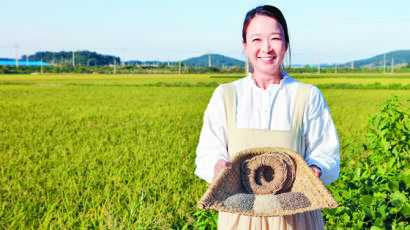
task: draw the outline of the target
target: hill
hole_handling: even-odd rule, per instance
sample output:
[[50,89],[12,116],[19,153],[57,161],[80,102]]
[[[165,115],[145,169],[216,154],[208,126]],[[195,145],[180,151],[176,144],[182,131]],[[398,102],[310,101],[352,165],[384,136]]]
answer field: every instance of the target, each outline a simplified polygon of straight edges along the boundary
[[[115,59],[116,64],[122,63],[120,59],[121,58],[110,55],[104,55],[89,51],[74,51],[74,56],[75,64],[78,65],[99,66],[103,66],[113,64]],[[50,64],[63,64],[68,65],[72,64],[73,55],[73,51],[62,51],[58,52],[40,51],[28,56],[28,60],[33,60],[46,62]],[[22,59],[26,60],[27,56],[23,54]]]
[[[383,67],[384,65],[384,57],[385,55],[386,67],[387,67],[391,66],[392,60],[393,58],[394,62],[394,66],[404,66],[408,64],[410,64],[410,50],[396,50],[398,51],[393,51],[378,55],[366,59],[354,60],[353,63],[355,68],[368,68]],[[345,66],[346,67],[350,68],[352,63],[351,62],[347,62],[345,63],[339,63],[338,66],[341,67]],[[335,67],[335,64],[327,65],[329,64],[321,64],[321,66],[326,68],[327,67]]]
[[[218,54],[210,54],[211,64],[211,66],[226,67],[236,66],[243,67],[245,66],[245,62],[240,60],[225,56]],[[204,54],[204,55],[197,57],[190,58],[182,61],[180,62],[185,66],[202,67],[206,67],[209,66],[209,54]],[[126,61],[125,64],[148,65],[168,65],[168,62],[154,61],[144,61],[144,62],[137,60],[134,60],[130,61]],[[174,65],[179,62],[169,62],[170,65]]]
[[406,64],[410,63],[410,50],[396,50],[398,51],[387,52],[389,53],[382,54],[366,59],[365,59],[354,61],[354,66],[361,67],[382,67],[384,64],[384,54],[385,56],[386,62],[386,66],[390,66],[392,62],[392,58],[394,61],[394,65]]
[[[245,66],[245,62],[240,60],[221,55],[217,54],[210,54],[211,64],[211,66],[225,67],[238,66],[243,67]],[[199,66],[203,67],[205,66],[209,66],[209,54],[206,54],[201,56],[187,59],[187,60],[182,61],[183,64],[187,66]]]

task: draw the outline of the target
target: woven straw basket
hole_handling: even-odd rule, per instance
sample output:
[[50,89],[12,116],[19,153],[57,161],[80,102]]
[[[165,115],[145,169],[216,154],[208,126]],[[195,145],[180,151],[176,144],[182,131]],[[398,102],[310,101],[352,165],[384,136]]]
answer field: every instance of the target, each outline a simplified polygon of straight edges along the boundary
[[298,153],[284,148],[256,148],[246,150],[236,154],[232,162],[232,168],[223,170],[209,187],[201,199],[198,203],[199,209],[210,209],[219,211],[228,212],[251,216],[282,216],[295,214],[325,208],[335,208],[338,204],[323,184],[314,174],[312,170]]

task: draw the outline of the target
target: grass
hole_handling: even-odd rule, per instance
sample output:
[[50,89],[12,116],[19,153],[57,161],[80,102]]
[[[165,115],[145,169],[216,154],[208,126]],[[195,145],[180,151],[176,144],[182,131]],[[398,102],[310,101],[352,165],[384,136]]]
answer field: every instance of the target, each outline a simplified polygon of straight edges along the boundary
[[[181,206],[194,206],[195,201],[185,199],[187,193],[198,196],[202,191],[195,191],[201,182],[192,174],[196,137],[201,123],[201,109],[190,100],[201,100],[203,93],[195,97],[194,89],[183,90],[172,88],[165,90],[159,88],[136,90],[132,88],[93,88],[81,86],[53,87],[28,87],[24,89],[20,87],[9,86],[2,88],[1,93],[7,103],[1,105],[8,108],[1,111],[1,141],[2,201],[2,217],[3,227],[15,227],[11,223],[17,224],[23,228],[28,226],[41,227],[41,225],[59,228],[64,225],[70,228],[105,225],[109,226],[116,221],[124,227],[131,228],[149,223],[165,226],[183,223],[186,214]],[[141,197],[144,190],[144,196],[141,207]],[[169,98],[170,94],[179,96]]]
[[[112,76],[92,76],[97,79],[88,79],[89,75],[59,76],[42,76],[37,80],[30,76],[0,77],[2,81],[6,81],[34,82],[28,85],[4,84],[0,86],[0,189],[0,228],[105,228],[109,229],[162,228],[180,228],[185,225],[193,227],[195,223],[193,213],[196,209],[196,203],[205,191],[207,185],[193,174],[194,168],[195,151],[202,123],[202,117],[215,85],[188,87],[171,85],[182,81],[179,76],[152,76],[151,83],[159,81],[173,83],[167,86],[144,86],[140,84],[150,84],[148,76],[126,76],[122,79],[117,79]],[[378,110],[378,105],[393,94],[403,95],[403,99],[410,98],[410,90],[360,89],[322,89],[331,112],[342,144],[342,159],[344,146],[353,141],[363,142],[368,116]],[[217,82],[209,75],[186,76],[183,82],[194,84],[201,82]],[[235,79],[219,79],[218,83]],[[71,83],[54,86],[56,82]]]

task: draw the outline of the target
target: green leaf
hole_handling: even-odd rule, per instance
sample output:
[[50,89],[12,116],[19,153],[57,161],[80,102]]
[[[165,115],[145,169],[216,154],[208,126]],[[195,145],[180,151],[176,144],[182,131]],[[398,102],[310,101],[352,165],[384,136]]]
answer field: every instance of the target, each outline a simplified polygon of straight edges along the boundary
[[369,195],[363,195],[361,199],[361,203],[366,206],[368,206],[372,203],[373,199],[373,196]]
[[388,184],[389,188],[391,192],[399,190],[399,183],[396,181],[389,181]]
[[330,215],[335,215],[336,213],[336,209],[332,208],[334,209],[326,209],[327,213]]
[[363,210],[366,216],[367,217],[371,219],[374,219],[375,218],[375,214],[374,210],[371,210],[373,209],[367,207],[363,207]]
[[386,218],[379,217],[375,220],[374,224],[378,226],[383,227],[384,223],[384,219]]
[[385,200],[387,196],[387,194],[382,192],[375,192],[373,195],[374,198],[378,200]]
[[406,195],[402,193],[399,191],[395,191],[395,192],[391,194],[391,199],[397,199],[403,202],[404,204],[407,200],[407,199]]
[[410,206],[408,205],[406,205],[402,207],[400,211],[400,212],[404,217],[408,219],[409,217],[410,219]]
[[360,229],[361,229],[364,224],[364,222],[359,220],[359,221],[356,222],[357,227]]
[[385,217],[386,215],[386,210],[387,206],[385,205],[381,205],[383,206],[378,207],[376,213],[380,215],[379,216]]
[[343,216],[343,222],[345,223],[349,223],[350,221],[350,216],[346,213],[344,213]]
[[371,230],[383,230],[383,229],[378,227],[378,226],[373,225],[370,229]]
[[410,174],[403,174],[398,178],[399,180],[399,181],[404,183],[407,190],[408,188],[409,190],[410,184]]

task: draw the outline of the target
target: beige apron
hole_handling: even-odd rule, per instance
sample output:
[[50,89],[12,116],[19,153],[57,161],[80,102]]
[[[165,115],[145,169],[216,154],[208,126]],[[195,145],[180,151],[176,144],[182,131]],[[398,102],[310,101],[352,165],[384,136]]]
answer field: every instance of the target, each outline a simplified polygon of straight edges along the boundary
[[[236,128],[236,92],[234,84],[223,84],[223,91],[226,115],[228,139],[228,150],[231,160],[234,154],[246,149],[260,147],[281,147],[293,150],[304,156],[305,145],[302,130],[302,126],[305,108],[309,97],[311,85],[303,84],[299,85],[296,95],[292,114],[291,131],[281,131],[257,129]],[[262,217],[246,216],[230,213],[220,212],[218,220],[218,229],[242,229],[259,230],[278,229],[293,230],[310,229],[315,230],[324,229],[324,225],[320,210],[307,212],[301,214],[279,217]]]

